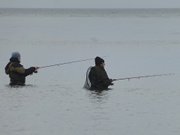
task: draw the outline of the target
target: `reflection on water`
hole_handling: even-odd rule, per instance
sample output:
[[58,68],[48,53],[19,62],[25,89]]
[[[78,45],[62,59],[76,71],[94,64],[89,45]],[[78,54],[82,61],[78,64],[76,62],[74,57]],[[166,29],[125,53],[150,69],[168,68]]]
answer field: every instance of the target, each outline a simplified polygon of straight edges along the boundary
[[33,88],[34,88],[38,86],[36,85],[31,84],[28,84],[24,85],[4,85],[8,88],[30,88],[28,87]]
[[88,96],[90,102],[89,108],[91,109],[89,115],[90,118],[89,121],[92,124],[86,129],[92,130],[88,133],[95,134],[107,134],[108,130],[110,130],[108,124],[109,126],[110,120],[110,114],[109,110],[108,101],[110,97],[110,93],[111,94],[109,90],[105,90],[97,91],[87,90]]
[[110,89],[106,90],[86,90],[89,92],[89,96],[92,101],[95,102],[99,103],[104,102],[107,100],[108,100],[108,93]]

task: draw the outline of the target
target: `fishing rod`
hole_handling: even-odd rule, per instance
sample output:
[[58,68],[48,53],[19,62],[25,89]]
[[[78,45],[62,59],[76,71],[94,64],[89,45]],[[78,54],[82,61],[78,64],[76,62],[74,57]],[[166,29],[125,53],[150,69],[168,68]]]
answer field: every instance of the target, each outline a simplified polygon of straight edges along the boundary
[[69,64],[81,62],[92,60],[95,58],[87,58],[89,59],[84,59],[71,61],[67,62],[59,63],[50,65],[42,66],[38,67],[38,69],[49,68],[49,67],[58,66]]
[[155,77],[166,76],[175,75],[173,73],[170,73],[166,74],[157,74],[151,75],[137,76],[132,77],[120,78],[114,79],[111,81],[116,81],[125,80],[138,79],[144,78]]

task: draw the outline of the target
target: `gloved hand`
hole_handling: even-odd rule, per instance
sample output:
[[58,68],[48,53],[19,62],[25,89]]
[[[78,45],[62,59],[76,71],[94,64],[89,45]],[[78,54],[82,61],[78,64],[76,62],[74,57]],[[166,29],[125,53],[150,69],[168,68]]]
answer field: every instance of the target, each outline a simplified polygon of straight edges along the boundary
[[113,80],[114,79],[109,79],[110,81],[110,85],[114,85]]
[[38,67],[34,67],[35,69],[34,68],[34,73],[38,73],[38,71],[36,71],[40,68]]
[[36,67],[30,67],[31,72],[33,73],[37,73],[37,69],[39,68]]

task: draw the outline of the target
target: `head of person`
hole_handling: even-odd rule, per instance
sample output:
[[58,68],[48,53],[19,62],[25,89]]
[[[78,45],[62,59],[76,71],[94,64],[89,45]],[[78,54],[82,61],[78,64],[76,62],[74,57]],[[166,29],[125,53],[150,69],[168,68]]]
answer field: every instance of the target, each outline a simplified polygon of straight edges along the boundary
[[95,65],[98,66],[104,67],[105,63],[105,61],[101,58],[97,56],[95,59]]
[[19,52],[13,52],[11,56],[11,60],[14,60],[20,62],[21,60],[21,56]]

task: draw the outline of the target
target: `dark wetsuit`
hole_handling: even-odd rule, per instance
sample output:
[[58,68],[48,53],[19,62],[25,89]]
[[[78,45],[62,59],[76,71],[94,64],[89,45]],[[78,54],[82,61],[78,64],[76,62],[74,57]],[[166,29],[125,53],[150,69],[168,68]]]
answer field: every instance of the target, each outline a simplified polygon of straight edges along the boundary
[[27,76],[33,73],[34,71],[35,73],[35,67],[31,67],[27,69],[24,68],[23,65],[21,65],[19,61],[17,61],[19,60],[15,58],[11,58],[9,63],[6,65],[5,69],[5,73],[9,75],[10,79],[10,85],[25,85],[25,81],[26,77]]

